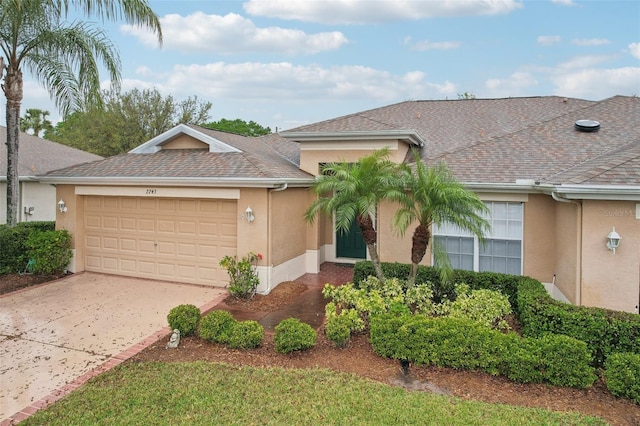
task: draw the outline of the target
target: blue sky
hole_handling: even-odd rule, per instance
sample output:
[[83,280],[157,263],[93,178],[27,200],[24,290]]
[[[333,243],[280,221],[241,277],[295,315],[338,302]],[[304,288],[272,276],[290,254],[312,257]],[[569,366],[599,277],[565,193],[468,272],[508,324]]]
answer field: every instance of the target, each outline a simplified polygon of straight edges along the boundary
[[[148,32],[120,24],[109,24],[106,28],[120,52],[122,63],[122,90],[154,88],[179,100],[192,96],[212,103],[211,120],[239,118],[281,130],[402,101],[424,99],[454,99],[466,91],[482,98],[556,95],[598,100],[617,95],[640,95],[640,1],[618,1],[541,0],[537,1],[496,0],[391,0],[254,0],[238,1],[150,0],[150,5],[160,17],[165,40],[162,49]],[[54,122],[61,118],[45,92],[25,75],[23,108],[48,109]]]

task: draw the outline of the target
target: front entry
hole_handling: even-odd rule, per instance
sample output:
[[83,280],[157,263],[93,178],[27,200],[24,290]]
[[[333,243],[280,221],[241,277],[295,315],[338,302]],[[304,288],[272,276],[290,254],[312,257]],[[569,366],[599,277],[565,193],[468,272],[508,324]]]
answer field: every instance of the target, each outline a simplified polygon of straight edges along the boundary
[[337,232],[337,239],[336,258],[345,258],[366,259],[366,247],[360,229],[355,220],[354,219],[348,232]]

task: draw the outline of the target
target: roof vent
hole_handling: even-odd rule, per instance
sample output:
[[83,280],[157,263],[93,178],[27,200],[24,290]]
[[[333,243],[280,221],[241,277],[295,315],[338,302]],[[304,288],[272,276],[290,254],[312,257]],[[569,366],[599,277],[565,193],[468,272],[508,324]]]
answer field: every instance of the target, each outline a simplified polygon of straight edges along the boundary
[[575,129],[579,131],[586,132],[595,132],[599,130],[600,128],[600,124],[598,121],[585,119],[587,120],[577,120],[574,125]]

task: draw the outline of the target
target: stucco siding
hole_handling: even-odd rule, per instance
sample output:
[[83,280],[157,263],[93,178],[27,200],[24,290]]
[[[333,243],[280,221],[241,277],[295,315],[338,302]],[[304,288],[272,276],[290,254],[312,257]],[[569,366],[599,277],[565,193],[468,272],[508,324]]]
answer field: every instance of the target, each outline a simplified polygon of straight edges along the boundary
[[579,255],[581,252],[579,244],[580,238],[579,234],[580,230],[580,207],[572,203],[565,203],[557,202],[555,209],[556,210],[555,233],[555,284],[559,291],[573,304],[580,304],[580,291],[576,287],[579,280]]
[[[640,219],[636,219],[636,203],[629,201],[598,201],[584,200],[583,205],[584,212],[583,257],[583,281],[582,304],[589,306],[597,306],[621,311],[636,312],[639,303],[640,287]],[[621,237],[620,245],[615,254],[606,247],[607,236],[614,226]]]
[[[237,254],[239,258],[245,256],[250,252],[261,254],[263,258],[259,265],[268,265],[272,263],[269,252],[268,238],[269,232],[269,221],[268,190],[264,188],[242,188],[240,192],[240,198],[237,204],[238,230],[237,247]],[[251,208],[255,219],[251,223],[246,216],[246,208]]]
[[524,204],[523,213],[523,275],[532,277],[543,282],[553,282],[553,277],[556,252],[555,235],[555,202],[551,197],[544,195],[530,195]]
[[307,226],[303,217],[307,207],[308,191],[304,188],[291,188],[283,191],[271,192],[271,215],[272,219],[270,245],[271,243],[271,263],[275,266],[306,253],[306,246]]
[[[381,260],[384,262],[390,262],[411,263],[412,235],[417,224],[412,224],[406,231],[403,238],[393,229],[393,216],[398,208],[398,204],[387,202],[382,202],[378,209],[377,225],[378,235],[378,248]],[[431,258],[429,250],[425,255],[421,264],[427,265],[431,265]]]

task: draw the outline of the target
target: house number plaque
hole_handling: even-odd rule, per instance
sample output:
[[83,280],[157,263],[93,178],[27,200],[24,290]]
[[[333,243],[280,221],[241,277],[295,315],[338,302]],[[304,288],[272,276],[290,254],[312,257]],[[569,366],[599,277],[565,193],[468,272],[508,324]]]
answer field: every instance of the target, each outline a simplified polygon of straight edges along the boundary
[[155,195],[157,193],[157,189],[146,189],[146,190],[145,194],[148,195]]

